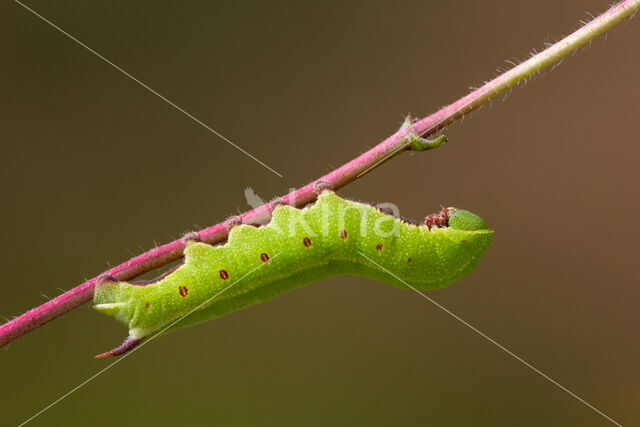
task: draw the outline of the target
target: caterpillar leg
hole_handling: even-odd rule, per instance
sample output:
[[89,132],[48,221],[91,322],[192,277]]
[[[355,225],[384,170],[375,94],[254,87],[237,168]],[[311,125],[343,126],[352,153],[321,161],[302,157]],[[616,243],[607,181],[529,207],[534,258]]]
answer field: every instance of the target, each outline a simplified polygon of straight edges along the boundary
[[182,240],[185,247],[188,243],[193,242],[200,242],[201,240],[199,236],[198,232],[188,232],[183,235]]
[[314,183],[314,191],[317,196],[319,196],[322,192],[326,190],[333,191],[331,184],[326,181],[322,180],[318,180],[318,181]]
[[107,274],[104,274],[99,277],[98,278],[96,282],[96,286],[106,283],[118,283],[119,281],[117,278],[111,275]]
[[238,216],[232,216],[228,218],[224,221],[224,223],[228,233],[229,232],[235,227],[243,224],[243,223],[242,219]]
[[95,358],[100,358],[118,356],[122,355],[130,351],[144,341],[145,337],[139,338],[135,338],[128,336],[121,345],[109,351],[95,356]]
[[276,197],[269,202],[269,207],[270,205],[271,210],[273,210],[278,206],[285,205],[285,204],[284,200],[280,197]]

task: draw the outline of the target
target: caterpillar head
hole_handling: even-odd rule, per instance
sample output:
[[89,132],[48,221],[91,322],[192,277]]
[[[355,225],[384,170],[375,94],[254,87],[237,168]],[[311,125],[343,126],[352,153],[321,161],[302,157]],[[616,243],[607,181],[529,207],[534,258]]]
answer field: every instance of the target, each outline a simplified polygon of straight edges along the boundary
[[450,207],[451,208],[443,208],[440,213],[428,215],[424,222],[430,230],[433,227],[437,227],[441,228],[448,227],[455,230],[474,231],[488,230],[488,228],[484,221],[479,217],[471,212]]

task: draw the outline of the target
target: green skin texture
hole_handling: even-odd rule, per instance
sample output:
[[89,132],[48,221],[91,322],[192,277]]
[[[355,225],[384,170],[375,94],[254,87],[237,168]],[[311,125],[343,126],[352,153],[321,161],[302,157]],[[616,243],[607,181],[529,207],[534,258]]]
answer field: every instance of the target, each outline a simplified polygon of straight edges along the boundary
[[[409,288],[389,272],[417,289],[426,290],[440,288],[458,280],[473,270],[491,243],[493,233],[478,216],[459,209],[449,215],[449,226],[441,228],[414,225],[382,212],[373,206],[342,199],[331,191],[324,191],[312,207],[298,209],[285,205],[274,208],[271,222],[265,226],[240,225],[233,228],[226,244],[217,246],[191,241],[186,243],[184,264],[156,282],[146,285],[135,285],[125,282],[105,282],[97,285],[94,295],[94,308],[128,325],[130,337],[140,338],[177,329],[229,314],[255,304],[267,301],[303,285],[339,275],[357,275],[384,282],[405,289]],[[385,271],[368,260],[366,256],[390,272]]]

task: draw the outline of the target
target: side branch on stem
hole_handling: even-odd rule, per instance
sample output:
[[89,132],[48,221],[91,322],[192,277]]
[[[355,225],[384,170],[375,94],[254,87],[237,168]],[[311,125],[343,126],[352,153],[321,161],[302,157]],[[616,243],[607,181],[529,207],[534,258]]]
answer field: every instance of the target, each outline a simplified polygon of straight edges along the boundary
[[[561,60],[620,22],[634,15],[640,8],[640,0],[625,0],[563,39],[499,76],[457,101],[435,113],[414,123],[410,126],[405,125],[397,132],[370,150],[323,177],[281,198],[282,202],[299,208],[315,200],[314,186],[322,180],[335,190],[342,187],[407,149],[423,150],[436,147],[444,142],[443,136],[434,141],[424,140],[417,141],[415,137],[425,137],[437,132],[449,124],[486,103],[493,98]],[[0,326],[0,347],[59,316],[91,300],[97,278],[105,274],[127,281],[182,257],[184,245],[181,239],[153,249],[125,262]],[[269,203],[239,215],[239,219],[246,224],[263,224],[269,221],[274,204]],[[199,231],[198,236],[203,242],[214,244],[225,240],[228,235],[228,226],[224,222]]]

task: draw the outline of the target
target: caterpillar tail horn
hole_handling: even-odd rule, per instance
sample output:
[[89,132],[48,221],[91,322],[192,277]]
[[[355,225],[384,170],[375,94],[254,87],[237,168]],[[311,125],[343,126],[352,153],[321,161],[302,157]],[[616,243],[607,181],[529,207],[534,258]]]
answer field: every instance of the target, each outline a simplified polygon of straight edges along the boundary
[[118,356],[122,355],[129,352],[140,344],[144,341],[145,337],[140,338],[136,338],[128,336],[121,345],[109,351],[95,356],[95,358],[100,358]]

